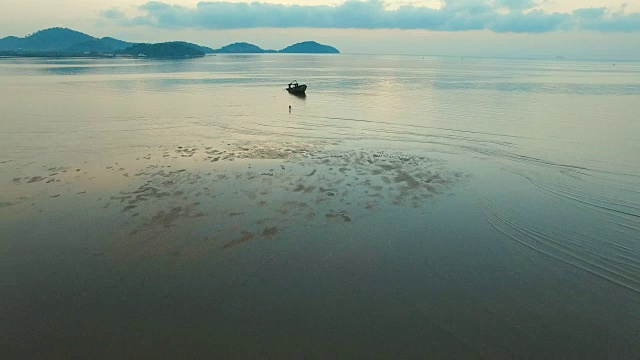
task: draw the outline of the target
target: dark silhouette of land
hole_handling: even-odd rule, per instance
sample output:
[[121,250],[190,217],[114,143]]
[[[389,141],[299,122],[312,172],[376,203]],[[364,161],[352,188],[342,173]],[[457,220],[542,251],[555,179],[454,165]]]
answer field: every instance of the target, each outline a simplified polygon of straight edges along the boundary
[[213,53],[323,53],[340,54],[339,50],[331,46],[323,45],[313,41],[306,41],[289,46],[281,50],[271,50],[263,49],[255,45],[244,42],[236,43],[225,46],[212,52]]
[[281,53],[317,53],[336,54],[340,53],[339,50],[331,46],[320,44],[314,41],[306,41],[289,46],[279,51]]
[[205,56],[205,52],[197,48],[181,42],[166,42],[168,43],[148,44],[137,44],[120,51],[119,54],[141,57],[158,58],[165,58],[198,57]]
[[57,27],[38,31],[23,38],[11,36],[0,39],[0,51],[46,52],[72,53],[93,52],[115,52],[121,50],[136,44],[108,37],[98,38],[70,29]]
[[234,44],[227,45],[219,49],[214,50],[213,53],[243,53],[247,54],[266,53],[273,53],[278,52],[273,50],[266,50],[259,47],[253,44],[248,43],[244,42],[232,43]]
[[126,56],[158,58],[174,58],[203,56],[207,54],[247,54],[270,53],[297,53],[338,54],[339,50],[333,47],[312,41],[301,42],[287,47],[281,50],[271,50],[263,49],[258,46],[244,42],[238,42],[216,49],[182,41],[167,42],[155,44],[145,44],[128,42],[109,37],[96,38],[81,32],[66,28],[56,27],[38,31],[25,37],[10,36],[0,39],[0,56],[41,57],[75,57],[82,56],[103,57]]

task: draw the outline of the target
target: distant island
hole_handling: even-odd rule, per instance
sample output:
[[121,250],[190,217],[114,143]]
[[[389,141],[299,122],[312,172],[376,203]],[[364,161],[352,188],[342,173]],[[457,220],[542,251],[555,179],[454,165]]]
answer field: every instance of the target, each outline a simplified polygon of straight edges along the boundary
[[306,41],[289,46],[279,51],[281,53],[295,53],[299,54],[310,53],[335,54],[341,53],[335,48],[331,46],[320,44],[316,42],[312,41]]
[[236,43],[228,45],[216,50],[213,50],[212,53],[230,53],[234,54],[243,53],[249,54],[264,53],[297,53],[301,54],[305,53],[320,54],[340,54],[339,50],[331,46],[323,45],[313,41],[306,41],[289,46],[281,50],[269,50],[263,49],[255,45],[244,42]]
[[212,53],[221,54],[227,53],[228,54],[247,54],[268,53],[273,53],[278,52],[273,50],[265,50],[255,45],[244,42],[240,42],[238,43],[234,43],[213,51]]
[[107,37],[101,38],[95,38],[91,36],[80,32],[65,28],[49,28],[51,29],[41,30],[22,38],[10,36],[0,39],[0,51],[48,52],[67,52],[71,53],[86,52],[115,52],[121,50],[136,44]]
[[340,54],[339,50],[331,46],[325,45],[312,41],[301,42],[287,47],[281,50],[267,50],[245,42],[238,42],[215,49],[183,41],[164,42],[155,44],[135,43],[124,41],[109,37],[96,38],[78,31],[66,28],[56,27],[38,31],[23,38],[11,36],[0,39],[0,56],[21,57],[117,57],[168,58],[189,58],[205,56],[207,54],[249,54],[272,53],[323,54]]
[[205,52],[191,45],[180,42],[165,42],[167,43],[149,44],[137,44],[127,48],[118,52],[121,55],[128,55],[134,57],[165,58],[200,57],[205,56]]

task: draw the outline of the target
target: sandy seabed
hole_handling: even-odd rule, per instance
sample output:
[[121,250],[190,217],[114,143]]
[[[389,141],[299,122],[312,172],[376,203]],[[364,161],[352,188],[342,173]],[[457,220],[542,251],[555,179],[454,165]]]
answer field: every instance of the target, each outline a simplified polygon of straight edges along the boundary
[[[467,176],[462,172],[448,169],[446,161],[413,154],[364,149],[354,150],[339,150],[335,145],[321,142],[218,142],[211,144],[162,146],[135,157],[124,155],[116,161],[103,167],[97,166],[90,160],[75,164],[49,164],[5,162],[4,166],[12,167],[22,175],[14,177],[6,185],[0,209],[25,216],[43,216],[42,212],[72,208],[90,213],[96,217],[113,217],[113,249],[124,250],[128,256],[152,255],[195,256],[208,248],[233,249],[253,241],[274,241],[289,228],[302,225],[308,228],[330,224],[357,223],[359,219],[381,211],[393,211],[394,207],[421,209],[432,197],[445,193]],[[175,229],[199,227],[198,239],[175,236]]]

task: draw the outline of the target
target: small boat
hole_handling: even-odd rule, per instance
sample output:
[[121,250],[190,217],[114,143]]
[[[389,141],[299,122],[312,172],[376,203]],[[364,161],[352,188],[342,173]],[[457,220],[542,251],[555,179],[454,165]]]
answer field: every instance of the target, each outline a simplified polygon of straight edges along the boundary
[[305,94],[305,93],[307,86],[303,84],[301,85],[295,80],[290,83],[289,83],[287,88],[286,89],[289,93],[297,95],[301,95]]

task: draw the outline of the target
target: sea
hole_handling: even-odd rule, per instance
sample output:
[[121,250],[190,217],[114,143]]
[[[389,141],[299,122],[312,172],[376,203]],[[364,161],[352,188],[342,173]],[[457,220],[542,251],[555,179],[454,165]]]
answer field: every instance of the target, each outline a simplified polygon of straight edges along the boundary
[[[209,56],[182,60],[124,59],[0,59],[0,340],[4,359],[173,358],[640,359],[640,62],[414,56],[258,54]],[[305,97],[290,95],[285,88],[293,79],[308,86]]]

